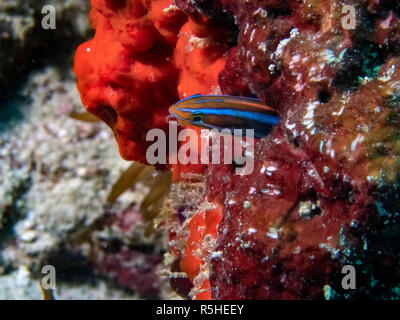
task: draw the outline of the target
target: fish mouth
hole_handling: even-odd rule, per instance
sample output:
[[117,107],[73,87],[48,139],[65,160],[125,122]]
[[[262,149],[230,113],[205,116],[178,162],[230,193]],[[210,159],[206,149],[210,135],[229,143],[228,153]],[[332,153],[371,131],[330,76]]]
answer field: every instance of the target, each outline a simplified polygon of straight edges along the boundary
[[178,120],[178,122],[186,125],[190,125],[192,123],[187,119],[186,119],[181,116],[177,114],[174,107],[170,107],[169,110],[169,114],[177,120]]

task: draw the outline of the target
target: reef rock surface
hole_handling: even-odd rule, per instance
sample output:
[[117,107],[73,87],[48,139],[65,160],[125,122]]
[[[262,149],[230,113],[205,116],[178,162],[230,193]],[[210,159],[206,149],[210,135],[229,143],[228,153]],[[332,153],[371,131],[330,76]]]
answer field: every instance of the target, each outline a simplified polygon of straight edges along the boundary
[[[171,241],[171,253],[175,257],[174,272],[187,274],[189,278],[173,279],[177,291],[188,293],[188,280],[194,285],[189,295],[201,299],[259,299],[376,298],[395,299],[399,297],[400,271],[399,267],[400,247],[396,245],[399,234],[399,183],[400,33],[400,8],[397,1],[351,0],[298,1],[180,0],[127,1],[93,0],[91,16],[96,32],[94,39],[82,45],[76,55],[75,71],[83,102],[88,109],[106,121],[114,131],[124,158],[145,161],[145,135],[150,128],[166,128],[165,119],[169,105],[193,94],[219,93],[257,97],[280,113],[282,121],[269,136],[257,142],[254,154],[255,170],[247,177],[236,176],[233,165],[208,165],[205,173],[193,180],[188,173],[203,173],[195,166],[174,166],[176,184],[182,189],[171,206],[173,214],[165,218]],[[344,265],[353,265],[357,272],[357,289],[345,290],[341,284]],[[345,23],[344,5],[354,8],[354,28]],[[190,196],[196,186],[203,190],[194,197]]]

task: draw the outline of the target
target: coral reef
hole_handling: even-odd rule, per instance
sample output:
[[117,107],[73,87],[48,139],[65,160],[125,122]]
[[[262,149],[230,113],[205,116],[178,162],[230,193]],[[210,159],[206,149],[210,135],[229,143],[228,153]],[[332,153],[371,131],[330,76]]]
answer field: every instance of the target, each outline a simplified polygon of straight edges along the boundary
[[[145,133],[151,128],[166,128],[167,107],[179,99],[195,94],[224,94],[254,96],[279,111],[282,123],[266,138],[258,141],[254,153],[255,169],[251,175],[244,177],[234,175],[233,165],[186,166],[172,165],[174,189],[163,216],[157,223],[168,231],[170,239],[171,282],[178,293],[201,299],[286,299],[361,298],[398,299],[400,280],[399,262],[400,248],[394,244],[399,234],[399,71],[400,8],[396,1],[339,0],[313,1],[226,0],[178,1],[147,1],[131,0],[123,1],[92,1],[91,17],[96,30],[95,38],[81,46],[76,55],[75,71],[83,102],[87,109],[103,119],[113,129],[123,158],[145,162]],[[341,268],[349,263],[357,268],[357,290],[343,290]],[[343,28],[343,5],[353,5],[356,10],[356,29]]]
[[[24,98],[19,106],[25,117],[0,134],[0,295],[6,299],[44,299],[39,286],[42,266],[49,264],[55,266],[57,273],[57,289],[55,293],[57,299],[126,299],[170,297],[170,292],[157,272],[163,268],[162,259],[164,243],[158,234],[145,238],[148,225],[138,212],[149,187],[142,183],[127,191],[112,205],[107,203],[107,196],[120,175],[130,164],[119,157],[117,148],[108,127],[102,123],[90,123],[78,121],[68,116],[72,112],[79,112],[83,110],[72,74],[65,77],[56,67],[49,67],[30,76],[25,88],[21,94]],[[124,268],[131,261],[134,256],[137,272],[146,273],[151,281],[135,283],[136,278],[123,278]],[[121,273],[110,273],[108,268],[114,255],[119,256],[123,252],[132,255],[113,263],[114,272],[120,263]]]
[[150,7],[139,1],[132,2],[128,5],[111,1],[92,1],[91,19],[96,28],[96,33],[94,39],[80,46],[76,54],[75,65],[75,72],[78,78],[78,88],[81,92],[83,104],[94,114],[105,121],[113,130],[119,145],[122,156],[126,159],[144,161],[146,147],[145,140],[145,134],[150,128],[166,126],[165,120],[168,106],[178,98],[176,92],[178,73],[173,63],[173,48],[176,41],[177,31],[185,19],[181,12],[168,1],[153,1]]
[[160,0],[158,1],[128,1],[130,5],[114,3],[114,1],[92,1],[93,7],[91,13],[92,24],[96,26],[96,33],[94,39],[80,46],[76,54],[75,65],[75,72],[78,78],[78,88],[81,93],[83,103],[89,111],[105,121],[112,129],[116,137],[121,154],[125,159],[146,162],[145,155],[148,144],[145,138],[148,131],[153,128],[167,128],[166,118],[169,106],[180,98],[196,93],[218,92],[218,77],[225,64],[223,55],[227,48],[223,41],[226,37],[226,31],[215,31],[212,27],[204,25],[193,19],[189,19],[169,0]]
[[[98,120],[84,114],[72,70],[73,50],[91,34],[87,17],[90,5],[89,1],[64,0],[34,1],[27,0],[21,1],[0,1],[0,98],[1,102],[0,123],[0,299],[44,299],[39,285],[42,277],[41,270],[44,265],[51,264],[56,268],[56,299],[117,299],[174,298],[166,279],[160,278],[165,242],[159,232],[153,230],[149,221],[161,204],[150,197],[164,192],[165,181],[156,185],[166,173],[158,175],[150,173],[151,181],[138,181],[133,189],[130,184],[125,194],[109,202],[113,189],[120,177],[132,164],[121,159],[109,128]],[[56,10],[57,23],[55,30],[44,30],[41,26],[41,10],[44,5],[53,5]],[[148,194],[155,184],[155,194]]]

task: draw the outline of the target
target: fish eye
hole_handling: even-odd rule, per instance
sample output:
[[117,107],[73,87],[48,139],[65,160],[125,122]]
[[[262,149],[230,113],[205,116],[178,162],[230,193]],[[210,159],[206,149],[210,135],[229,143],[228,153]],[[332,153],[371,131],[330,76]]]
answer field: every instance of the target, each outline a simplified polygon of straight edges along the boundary
[[202,123],[203,121],[203,114],[199,113],[196,113],[192,115],[191,120],[194,123]]

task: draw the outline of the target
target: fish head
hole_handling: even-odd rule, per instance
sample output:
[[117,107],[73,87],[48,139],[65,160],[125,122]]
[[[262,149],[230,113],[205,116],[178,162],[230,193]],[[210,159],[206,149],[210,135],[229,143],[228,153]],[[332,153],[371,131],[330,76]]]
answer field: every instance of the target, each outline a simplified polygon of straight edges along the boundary
[[173,105],[169,109],[169,113],[178,120],[178,122],[185,126],[192,125],[203,127],[207,127],[206,122],[206,115],[201,111],[196,103],[196,98],[200,96],[198,94],[187,99],[184,99]]

